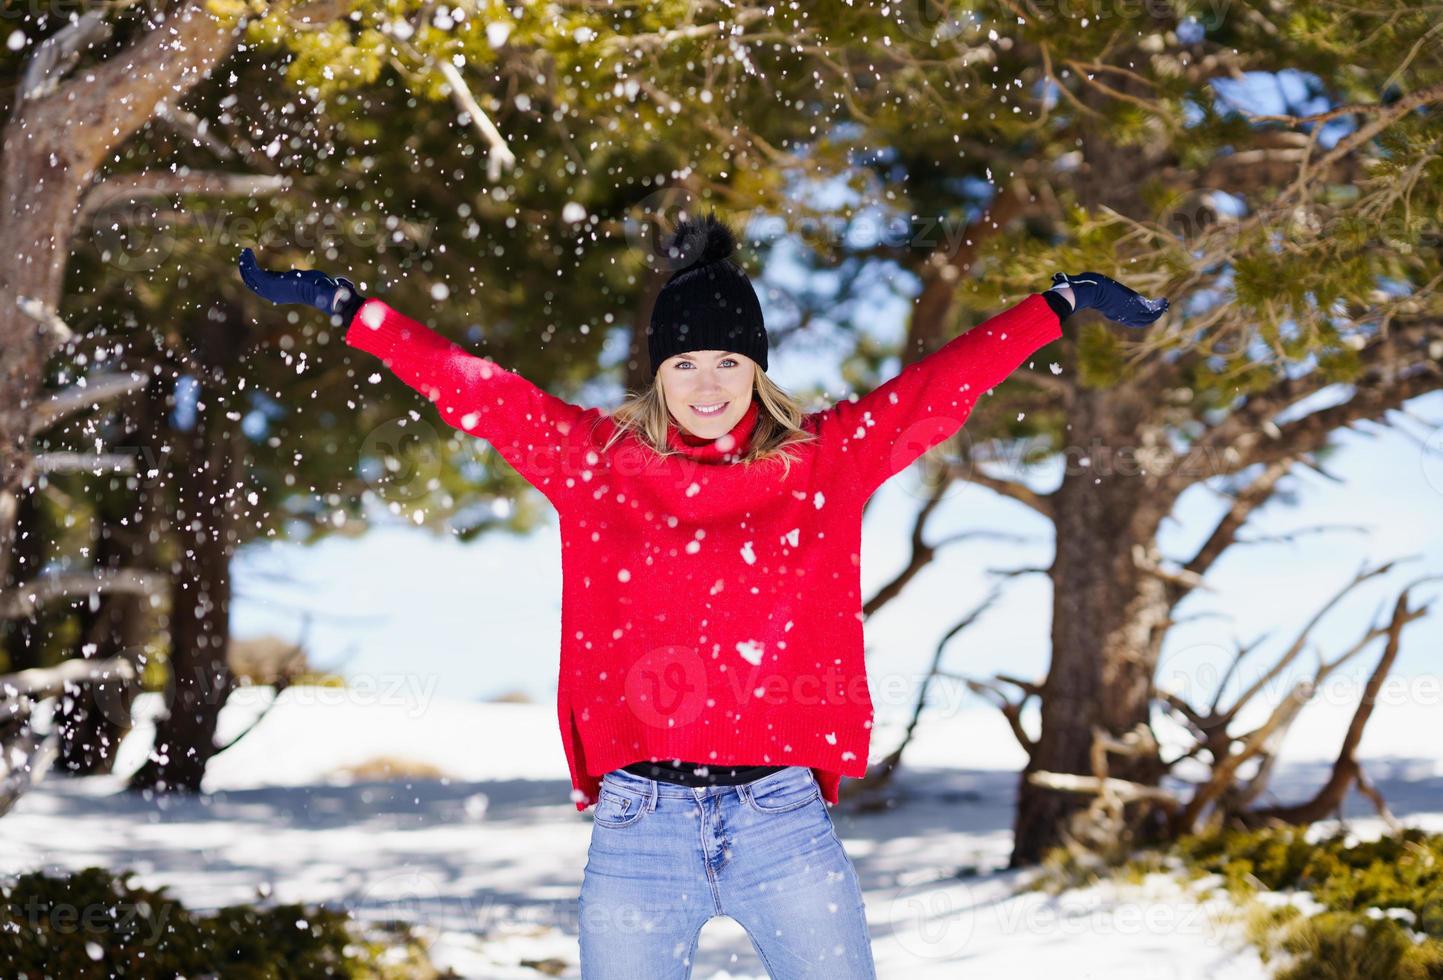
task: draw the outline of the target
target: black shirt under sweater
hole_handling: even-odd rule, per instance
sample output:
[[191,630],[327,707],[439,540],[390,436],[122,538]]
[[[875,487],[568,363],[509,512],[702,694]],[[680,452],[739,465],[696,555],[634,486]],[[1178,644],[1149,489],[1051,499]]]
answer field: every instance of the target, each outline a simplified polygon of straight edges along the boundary
[[[657,762],[641,761],[623,767],[624,771],[642,777],[684,786],[733,785],[749,782],[788,767],[779,765],[765,766],[721,766],[714,764],[683,762],[677,765],[667,761]],[[707,770],[705,775],[698,774],[697,769]]]

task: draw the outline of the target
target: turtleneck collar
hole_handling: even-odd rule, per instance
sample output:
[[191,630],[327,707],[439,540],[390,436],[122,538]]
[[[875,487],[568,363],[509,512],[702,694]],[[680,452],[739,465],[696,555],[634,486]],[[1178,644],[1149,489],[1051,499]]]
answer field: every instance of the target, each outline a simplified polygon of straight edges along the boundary
[[[746,411],[734,427],[724,435],[715,439],[701,438],[685,431],[674,421],[669,422],[667,430],[667,441],[670,448],[697,460],[712,462],[732,462],[748,450],[759,414],[759,402],[753,397]],[[726,441],[727,436],[731,437],[729,448],[723,449],[718,446]]]

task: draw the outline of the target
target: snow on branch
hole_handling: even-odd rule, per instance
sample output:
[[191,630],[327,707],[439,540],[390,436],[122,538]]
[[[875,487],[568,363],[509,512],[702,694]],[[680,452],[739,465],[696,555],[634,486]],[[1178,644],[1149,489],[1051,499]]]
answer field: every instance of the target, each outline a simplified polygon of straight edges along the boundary
[[36,473],[86,472],[98,475],[100,471],[135,473],[135,460],[133,456],[123,453],[85,453],[62,451],[40,453],[35,458]]
[[0,620],[28,618],[43,605],[58,599],[104,594],[119,594],[158,595],[168,580],[165,575],[129,569],[105,569],[86,573],[41,576],[13,587],[0,594]]
[[54,92],[63,78],[74,68],[83,52],[109,39],[112,32],[112,26],[105,18],[105,8],[98,8],[87,12],[74,22],[45,39],[38,47],[26,65],[19,88],[17,102],[42,98]]
[[77,223],[84,223],[96,212],[118,202],[133,203],[140,199],[185,194],[216,196],[249,196],[266,195],[289,189],[292,183],[291,178],[277,175],[229,173],[218,171],[192,171],[177,173],[162,171],[146,171],[141,173],[116,175],[97,182],[86,195],[77,216]]
[[101,404],[146,388],[149,377],[139,373],[126,374],[107,374],[84,378],[38,405],[29,417],[29,433],[32,437],[57,422],[85,410],[96,408]]
[[488,145],[487,168],[488,180],[495,182],[501,177],[504,170],[510,170],[515,167],[516,159],[505,140],[488,115],[480,106],[458,69],[448,59],[439,59],[434,62],[449,84],[452,97],[467,114]]

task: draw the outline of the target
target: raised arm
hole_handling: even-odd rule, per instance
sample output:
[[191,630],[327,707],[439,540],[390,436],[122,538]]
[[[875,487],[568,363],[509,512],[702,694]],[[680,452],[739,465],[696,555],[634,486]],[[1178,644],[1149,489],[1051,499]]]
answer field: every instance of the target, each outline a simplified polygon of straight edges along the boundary
[[317,270],[290,270],[274,274],[259,267],[250,248],[242,251],[238,266],[246,285],[259,295],[277,304],[303,303],[337,318],[346,326],[345,343],[376,356],[404,382],[436,404],[444,422],[461,431],[487,440],[522,476],[558,506],[569,489],[581,485],[573,465],[573,439],[589,416],[600,416],[600,411],[569,404],[486,358],[475,355],[376,298],[367,298],[345,277],[332,278]]
[[825,465],[837,467],[848,473],[865,500],[886,480],[962,427],[980,395],[1003,381],[1035,351],[1061,337],[1061,322],[1077,310],[1094,309],[1113,321],[1134,328],[1146,328],[1170,308],[1167,298],[1149,299],[1105,275],[1087,271],[1076,276],[1055,273],[1051,289],[1031,296],[952,340],[933,353],[905,367],[897,376],[856,401],[845,401],[820,414],[818,431]]
[[376,298],[366,298],[351,319],[344,340],[348,345],[377,356],[399,379],[434,402],[443,420],[451,427],[486,440],[527,480],[559,507],[562,496],[580,483],[573,467],[572,439],[588,414],[600,414],[562,400],[489,359],[474,354]]
[[926,356],[905,366],[898,374],[856,401],[842,401],[820,414],[818,432],[824,461],[848,474],[852,485],[865,500],[885,481],[961,428],[981,395],[1007,378],[1033,353],[1061,336],[1061,319],[1069,311],[1066,301],[1055,295],[1033,294],[1006,310],[986,320]]

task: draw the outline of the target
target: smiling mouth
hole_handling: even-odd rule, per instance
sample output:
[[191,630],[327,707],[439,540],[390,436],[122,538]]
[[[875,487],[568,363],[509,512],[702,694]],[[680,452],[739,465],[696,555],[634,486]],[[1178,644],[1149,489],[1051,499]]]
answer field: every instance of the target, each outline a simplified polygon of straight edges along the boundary
[[697,414],[704,417],[714,417],[721,414],[729,404],[729,400],[719,403],[715,403],[711,405],[690,405],[689,407]]

